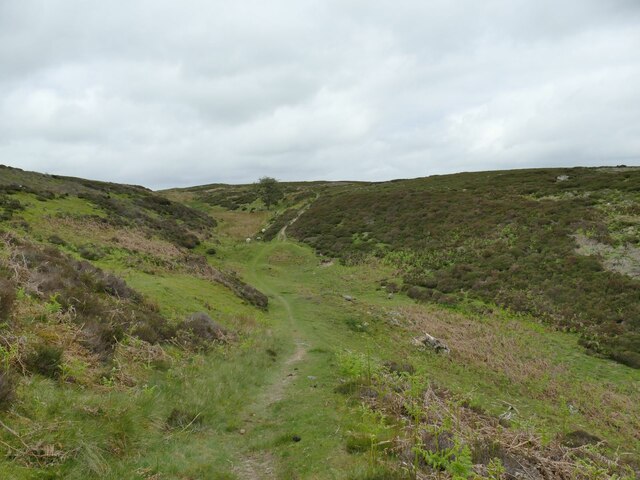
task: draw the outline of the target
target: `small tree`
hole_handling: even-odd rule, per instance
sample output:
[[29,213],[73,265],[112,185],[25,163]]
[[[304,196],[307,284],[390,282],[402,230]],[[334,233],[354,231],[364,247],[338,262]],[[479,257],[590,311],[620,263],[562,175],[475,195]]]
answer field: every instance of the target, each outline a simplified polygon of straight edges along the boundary
[[268,208],[277,203],[283,198],[283,190],[278,181],[274,178],[265,176],[259,179],[257,183],[257,189],[260,197],[266,206]]

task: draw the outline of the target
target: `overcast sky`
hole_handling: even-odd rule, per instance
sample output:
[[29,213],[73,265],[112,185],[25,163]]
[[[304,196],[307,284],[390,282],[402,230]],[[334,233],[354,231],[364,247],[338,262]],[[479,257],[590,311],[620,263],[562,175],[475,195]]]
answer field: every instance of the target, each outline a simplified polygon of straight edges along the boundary
[[549,166],[640,164],[640,0],[404,0],[385,1],[319,0],[220,1],[206,0],[0,0],[0,163],[31,170],[140,184],[155,188],[218,182],[250,182],[265,174],[284,180],[339,179],[385,180],[460,171]]

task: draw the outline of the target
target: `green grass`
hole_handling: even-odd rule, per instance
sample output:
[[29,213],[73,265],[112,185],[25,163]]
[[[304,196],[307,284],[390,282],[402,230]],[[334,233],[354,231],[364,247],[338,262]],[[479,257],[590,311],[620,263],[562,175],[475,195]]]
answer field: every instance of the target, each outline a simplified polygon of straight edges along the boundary
[[[21,469],[4,459],[0,471],[10,478],[36,478],[34,472],[53,472],[67,479],[99,474],[104,478],[144,478],[134,472],[162,473],[163,478],[233,478],[233,467],[249,458],[259,462],[266,457],[281,478],[351,478],[371,468],[369,453],[347,453],[347,446],[354,436],[371,431],[371,421],[351,399],[334,391],[341,378],[335,355],[345,351],[359,352],[377,362],[396,358],[411,362],[431,380],[471,399],[473,403],[497,414],[502,407],[495,399],[505,399],[517,405],[522,414],[521,424],[532,427],[550,438],[559,431],[588,427],[592,433],[603,435],[615,445],[624,445],[625,439],[582,418],[570,418],[561,410],[567,405],[529,398],[529,392],[520,385],[507,385],[496,372],[455,364],[444,358],[407,348],[410,331],[391,329],[378,318],[378,308],[393,309],[414,304],[400,295],[389,301],[375,281],[392,273],[385,265],[362,267],[320,267],[311,249],[288,242],[222,247],[227,261],[243,269],[245,278],[272,296],[271,307],[252,335],[247,335],[238,345],[191,357],[170,348],[175,364],[167,372],[149,370],[143,384],[132,389],[97,392],[35,378],[22,386],[19,417],[10,417],[12,428],[25,432],[37,425],[56,425],[56,429],[43,436],[71,451],[82,446],[73,458],[60,467],[33,471]],[[178,316],[204,307],[211,297],[216,299],[215,310],[226,316],[253,312],[225,291],[206,282],[181,275],[154,276],[131,272],[125,275],[129,283],[157,302],[165,314]],[[572,383],[591,382],[637,393],[640,377],[638,372],[611,362],[584,355],[577,346],[575,335],[556,333],[532,322],[526,328],[544,341],[543,355],[552,354],[567,367]],[[173,407],[202,416],[203,425],[183,431],[167,431],[164,424]],[[346,321],[354,315],[368,320],[372,327],[364,333],[353,333]],[[294,350],[296,341],[303,344],[307,354],[299,363],[288,365],[283,363]],[[295,376],[270,402],[264,399],[286,376],[295,372]],[[355,303],[345,302],[343,292],[357,297]],[[302,441],[291,441],[296,434]],[[267,350],[276,352],[276,360]]]

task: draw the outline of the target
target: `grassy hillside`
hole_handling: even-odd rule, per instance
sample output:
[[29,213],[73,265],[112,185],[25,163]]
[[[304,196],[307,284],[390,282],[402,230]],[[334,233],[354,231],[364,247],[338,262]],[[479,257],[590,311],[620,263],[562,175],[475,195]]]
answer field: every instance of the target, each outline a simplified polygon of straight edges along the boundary
[[606,355],[634,367],[640,366],[640,168],[576,168],[470,173],[374,184],[323,192],[306,213],[288,229],[288,233],[310,245],[324,255],[339,257],[347,264],[358,263],[370,257],[380,258],[399,269],[400,286],[410,297],[427,302],[453,304],[472,298],[534,316],[582,335],[582,344],[595,354]]
[[[352,236],[352,247],[334,251],[345,259],[344,263],[318,256],[310,246],[286,239],[328,200],[396,186],[359,183],[288,184],[282,202],[268,210],[257,200],[227,207],[199,196],[211,190],[250,190],[251,186],[215,186],[155,193],[146,189],[0,168],[1,207],[0,240],[0,450],[0,478],[19,479],[338,479],[351,480],[565,478],[631,480],[640,472],[640,371],[584,352],[577,334],[547,326],[536,314],[515,311],[471,295],[442,293],[456,300],[419,302],[395,293],[413,272],[392,255],[420,253],[416,246],[363,250],[364,238]],[[612,249],[633,247],[627,239],[618,244],[585,234],[579,248],[604,255]],[[428,332],[447,345],[450,353],[439,353],[416,340]],[[603,262],[605,269],[628,268],[627,264]],[[350,219],[343,205],[332,214]]]

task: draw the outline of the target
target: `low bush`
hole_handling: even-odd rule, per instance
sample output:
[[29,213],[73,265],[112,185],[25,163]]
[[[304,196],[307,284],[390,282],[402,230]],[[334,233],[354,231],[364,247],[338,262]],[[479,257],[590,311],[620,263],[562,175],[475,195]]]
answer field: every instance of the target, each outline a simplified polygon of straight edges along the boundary
[[197,193],[197,199],[211,205],[221,206],[230,210],[235,210],[252,203],[258,199],[258,193],[255,189],[245,186],[237,186],[233,187],[228,187],[220,189],[212,189],[208,191],[202,191]]
[[87,260],[96,261],[94,260],[99,260],[105,256],[105,252],[100,248],[94,245],[88,244],[87,245],[83,245],[78,248],[78,254],[83,258]]
[[226,342],[230,334],[221,326],[212,320],[206,313],[198,312],[189,316],[176,327],[176,337],[183,343],[193,346],[203,348],[208,346],[214,342]]
[[625,365],[635,368],[640,369],[640,354],[636,351],[620,351],[616,350],[611,353],[611,357],[615,360]]
[[97,355],[103,360],[108,360],[113,352],[117,343],[125,338],[126,331],[123,323],[116,321],[107,321],[103,319],[91,319],[86,322],[83,327],[83,335],[81,341],[84,346]]
[[4,221],[9,220],[13,217],[14,213],[23,210],[25,208],[20,202],[9,197],[4,195],[0,195],[0,221]]
[[82,326],[82,334],[80,338],[84,346],[101,357],[105,361],[109,359],[114,350],[115,345],[129,333],[151,343],[156,343],[168,340],[175,336],[175,331],[158,312],[156,307],[147,303],[139,293],[129,287],[121,278],[97,268],[87,261],[77,261],[53,248],[39,248],[32,245],[21,245],[14,251],[13,262],[25,264],[28,270],[28,277],[25,283],[30,288],[33,295],[40,296],[44,301],[54,297],[60,311],[70,313],[77,324]]
[[39,344],[31,354],[26,357],[25,363],[29,371],[51,378],[58,378],[62,371],[61,369],[63,352],[62,348],[56,346],[45,344]]
[[166,318],[156,312],[147,310],[140,310],[135,313],[135,321],[132,330],[133,335],[149,343],[154,344],[163,342],[171,339],[176,336],[176,328],[170,325]]

